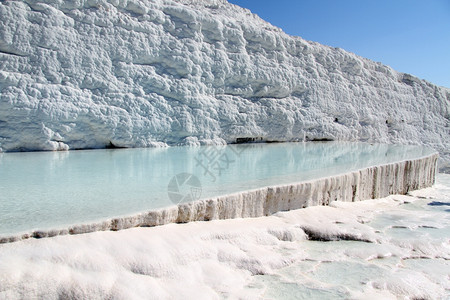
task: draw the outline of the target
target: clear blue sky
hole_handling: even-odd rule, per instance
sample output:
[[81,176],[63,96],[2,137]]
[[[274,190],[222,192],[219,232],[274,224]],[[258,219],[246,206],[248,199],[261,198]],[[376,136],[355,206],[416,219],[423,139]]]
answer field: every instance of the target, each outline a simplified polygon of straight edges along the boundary
[[450,0],[228,0],[230,2],[249,9],[265,20],[283,29],[286,33],[331,46],[345,49],[359,55],[390,66],[398,71],[408,73],[436,84],[450,88]]

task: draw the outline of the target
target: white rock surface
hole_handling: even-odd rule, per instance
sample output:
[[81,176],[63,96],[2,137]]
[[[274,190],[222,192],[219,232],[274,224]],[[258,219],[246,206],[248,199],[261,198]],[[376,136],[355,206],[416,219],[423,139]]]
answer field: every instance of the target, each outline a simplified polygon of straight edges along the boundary
[[[0,244],[0,299],[263,299],[447,299],[450,288],[450,220],[446,211],[450,202],[450,175],[439,174],[436,186],[419,192],[422,198],[397,195],[382,199],[356,202],[335,202],[330,206],[319,206],[279,213],[267,217],[168,225],[149,228],[137,228],[116,232],[101,232],[72,236],[68,235],[38,240],[34,239],[8,244]],[[441,202],[444,206],[431,206]]]
[[347,52],[289,36],[245,9],[230,4],[224,0],[79,0],[75,1],[41,0],[0,1],[0,147],[3,151],[26,150],[58,150],[108,147],[145,147],[167,145],[191,145],[235,142],[239,138],[255,138],[282,141],[324,139],[423,144],[434,147],[448,163],[450,145],[449,122],[450,91]]

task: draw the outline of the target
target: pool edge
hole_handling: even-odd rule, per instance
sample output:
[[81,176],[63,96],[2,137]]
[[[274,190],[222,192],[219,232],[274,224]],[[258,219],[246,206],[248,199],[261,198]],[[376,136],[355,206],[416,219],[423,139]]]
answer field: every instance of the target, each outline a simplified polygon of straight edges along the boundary
[[272,186],[185,203],[161,209],[140,213],[132,216],[113,218],[100,222],[88,224],[75,225],[68,228],[17,234],[12,236],[0,237],[0,244],[14,242],[31,238],[40,238],[71,234],[78,234],[110,230],[114,231],[136,227],[150,227],[174,223],[184,223],[196,221],[204,221],[224,219],[243,218],[267,216],[279,212],[320,205],[327,205],[334,201],[343,201],[350,202],[381,198],[394,194],[406,194],[407,192],[432,186],[435,182],[437,167],[438,153],[434,153],[424,157],[369,167],[337,175],[289,184]]

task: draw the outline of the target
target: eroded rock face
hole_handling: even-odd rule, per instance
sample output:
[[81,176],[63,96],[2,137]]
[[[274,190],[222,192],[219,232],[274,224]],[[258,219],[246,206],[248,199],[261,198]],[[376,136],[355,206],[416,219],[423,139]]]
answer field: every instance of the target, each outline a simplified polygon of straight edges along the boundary
[[3,151],[20,150],[63,150],[67,149],[115,147],[142,147],[185,144],[230,143],[242,138],[283,141],[324,139],[425,144],[439,150],[442,156],[450,157],[449,114],[450,91],[339,49],[332,48],[290,36],[244,9],[220,0],[196,1],[142,0],[32,1],[0,1],[0,147]]

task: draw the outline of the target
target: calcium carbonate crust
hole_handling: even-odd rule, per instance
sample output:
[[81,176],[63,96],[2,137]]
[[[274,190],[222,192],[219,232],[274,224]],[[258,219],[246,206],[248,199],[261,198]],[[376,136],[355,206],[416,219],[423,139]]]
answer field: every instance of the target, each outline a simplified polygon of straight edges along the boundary
[[0,1],[0,151],[59,150],[113,147],[147,147],[177,145],[221,144],[255,140],[271,141],[322,140],[360,141],[427,145],[439,151],[446,164],[450,161],[449,111],[450,91],[348,52],[290,36],[246,10],[222,0],[193,1],[147,0],[79,0],[75,1],[45,0],[39,1],[26,0],[22,1]]
[[184,223],[196,221],[201,221],[268,216],[280,211],[288,211],[312,206],[327,205],[335,201],[352,202],[380,198],[395,194],[405,194],[412,191],[432,186],[435,182],[438,154],[434,154],[420,158],[371,167],[339,175],[291,184],[268,187],[186,203],[181,203],[176,206],[151,211],[131,216],[114,218],[98,223],[75,225],[67,229],[49,230],[39,230],[29,233],[7,237],[0,237],[0,244],[19,241],[24,239],[52,237],[60,235],[89,233],[90,232],[110,230],[114,231],[136,227],[147,227],[163,225],[171,223]]

